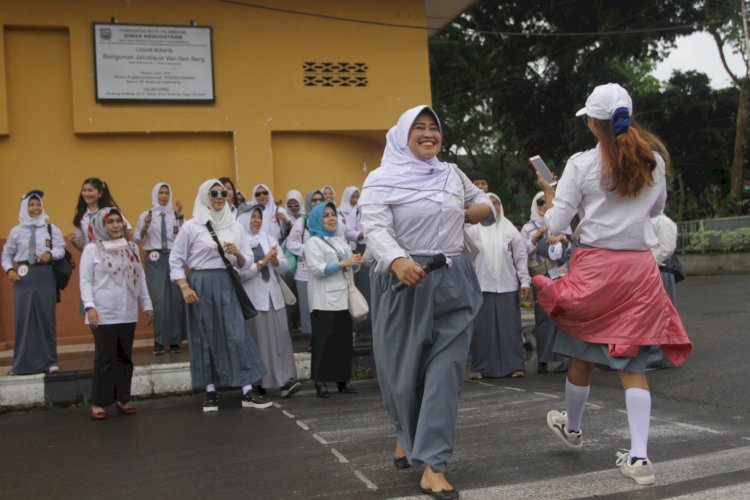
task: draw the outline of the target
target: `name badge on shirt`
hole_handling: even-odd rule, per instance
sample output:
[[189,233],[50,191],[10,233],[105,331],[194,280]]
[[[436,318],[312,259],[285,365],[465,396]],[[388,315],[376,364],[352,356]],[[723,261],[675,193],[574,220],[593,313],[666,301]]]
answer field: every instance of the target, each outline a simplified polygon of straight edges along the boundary
[[154,250],[149,253],[149,259],[152,261],[158,261],[160,257],[160,253],[158,251]]
[[17,272],[17,273],[20,277],[24,277],[28,274],[29,270],[28,266],[24,264],[23,264],[18,267]]
[[52,249],[52,243],[50,239],[46,239],[45,242],[46,247],[50,249]]

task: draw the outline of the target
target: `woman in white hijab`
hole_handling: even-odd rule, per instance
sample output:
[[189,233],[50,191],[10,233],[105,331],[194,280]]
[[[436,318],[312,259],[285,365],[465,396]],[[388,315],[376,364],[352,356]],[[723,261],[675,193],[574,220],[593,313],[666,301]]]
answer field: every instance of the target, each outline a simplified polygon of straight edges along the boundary
[[256,184],[252,190],[254,201],[247,201],[250,206],[258,204],[264,207],[263,211],[264,227],[265,232],[280,241],[284,240],[290,231],[292,223],[288,217],[286,209],[277,205],[274,199],[273,194],[267,184]]
[[295,189],[294,189],[287,192],[285,200],[286,216],[292,224],[300,217],[306,214],[305,204],[305,200],[301,192]]
[[279,281],[289,264],[276,239],[265,232],[263,226],[263,206],[255,205],[246,209],[247,205],[240,206],[238,220],[252,249],[253,263],[245,267],[240,274],[244,288],[254,305],[258,313],[255,317],[246,320],[247,329],[254,338],[268,372],[258,387],[269,388],[279,388],[281,397],[288,397],[302,386],[296,379],[297,375],[292,343],[287,320],[284,298]]
[[[349,186],[343,190],[339,212],[341,216],[338,222],[345,227],[345,236],[353,253],[364,255],[366,250],[365,237],[361,222],[361,210],[358,201],[360,197],[360,189],[355,186]],[[363,263],[354,274],[355,285],[365,298],[370,305],[370,281],[369,276],[370,266]],[[358,334],[371,335],[372,321],[369,315],[365,320],[354,325],[354,332]]]
[[524,377],[524,350],[522,338],[519,293],[519,281],[521,289],[521,297],[525,299],[530,296],[530,278],[527,268],[527,250],[519,232],[504,215],[500,198],[492,192],[488,194],[494,205],[499,219],[493,226],[470,226],[467,230],[477,244],[479,251],[474,264],[483,294],[483,304],[475,321],[471,344],[471,378]]
[[[530,275],[542,274],[554,279],[559,279],[567,270],[567,264],[558,265],[553,261],[542,256],[537,250],[537,244],[547,236],[547,227],[544,220],[544,215],[547,209],[544,193],[540,191],[534,196],[530,208],[530,220],[521,229],[521,237],[525,244],[528,256],[528,263]],[[568,361],[566,357],[553,352],[553,346],[559,329],[540,305],[535,300],[534,305],[535,322],[534,333],[536,342],[537,362],[537,373],[544,374],[548,373],[548,363],[560,362],[554,371],[558,373],[566,372]],[[569,227],[565,232],[566,238],[573,233]]]
[[[219,410],[216,386],[231,387],[242,387],[242,406],[248,408],[266,408],[272,404],[252,390],[252,384],[258,382],[267,372],[252,336],[246,334],[243,314],[228,271],[220,254],[222,250],[231,264],[241,270],[253,262],[251,245],[244,237],[244,231],[233,215],[227,203],[228,191],[218,179],[209,179],[200,186],[195,200],[192,219],[185,222],[175,239],[169,258],[171,279],[178,284],[187,307],[187,324],[192,384],[194,388],[205,388],[203,411],[210,412]],[[215,232],[218,244],[210,232],[209,227]],[[191,270],[186,280],[185,267]]]
[[14,304],[14,352],[12,374],[25,374],[58,371],[56,345],[56,317],[55,312],[57,293],[51,262],[63,258],[65,250],[65,243],[61,231],[54,225],[47,225],[48,216],[44,212],[42,191],[34,190],[26,194],[21,200],[18,220],[19,224],[11,229],[2,251],[2,266],[13,286]]
[[94,337],[95,349],[90,414],[93,419],[102,420],[107,418],[105,407],[115,403],[119,414],[134,415],[137,410],[129,404],[133,369],[132,351],[139,301],[149,325],[153,319],[153,310],[140,260],[137,244],[126,240],[124,220],[119,209],[108,207],[98,210],[91,221],[93,241],[84,247],[80,265],[80,291],[85,313],[85,322],[91,329]]
[[[386,134],[386,146],[380,166],[367,176],[359,201],[368,250],[375,260],[372,284],[373,352],[384,402],[398,436],[393,465],[399,468],[425,465],[419,485],[423,492],[444,499],[458,498],[458,494],[444,476],[453,449],[459,398],[469,347],[471,325],[481,306],[482,296],[475,272],[464,250],[463,223],[494,224],[493,208],[489,199],[454,165],[439,161],[437,155],[442,145],[442,131],[436,114],[430,107],[422,105],[406,111]],[[427,274],[422,268],[437,254],[442,254],[452,262]],[[407,287],[398,293],[390,288],[400,282]]]
[[163,355],[165,345],[170,345],[170,353],[176,354],[181,351],[181,341],[186,338],[184,319],[184,302],[179,288],[169,279],[169,255],[174,241],[184,220],[182,213],[182,205],[178,199],[175,204],[175,209],[172,208],[172,188],[167,182],[160,182],[153,187],[151,196],[152,207],[139,215],[133,241],[143,244],[145,256],[145,270],[149,293],[155,310],[154,327],[154,355]]

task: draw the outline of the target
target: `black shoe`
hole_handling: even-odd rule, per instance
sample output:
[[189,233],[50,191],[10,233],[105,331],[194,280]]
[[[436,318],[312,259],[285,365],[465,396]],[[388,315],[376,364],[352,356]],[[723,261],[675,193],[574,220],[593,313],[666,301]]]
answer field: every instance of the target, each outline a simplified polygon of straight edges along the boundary
[[180,344],[171,344],[170,347],[170,353],[173,354],[177,354],[181,352],[181,348]]
[[251,389],[245,393],[242,397],[242,407],[249,408],[264,409],[269,407],[273,405],[264,395]]
[[259,385],[254,387],[257,393],[261,395],[265,395],[267,391],[266,390],[266,389]]
[[425,494],[429,495],[439,500],[455,500],[459,498],[458,490],[454,489],[450,490],[442,490],[435,492],[430,489],[426,489],[420,487],[421,491]]
[[331,397],[326,385],[327,384],[323,384],[321,385],[316,383],[315,386],[317,397],[322,398],[329,398]]
[[154,343],[154,347],[153,354],[156,355],[160,355],[164,354],[164,349],[163,345],[157,342]]
[[537,373],[540,374],[544,374],[548,373],[547,367],[547,363],[538,362]]
[[393,460],[394,466],[399,469],[406,469],[411,468],[411,465],[405,455],[401,457],[394,457]]
[[346,381],[348,382],[337,382],[337,387],[339,392],[341,393],[350,394],[355,394],[359,392],[355,389],[354,389],[350,382]]
[[294,393],[301,388],[301,383],[295,379],[292,378],[285,383],[280,389],[280,397],[285,398],[289,397]]
[[219,410],[218,394],[214,391],[210,392],[206,392],[204,396],[203,405],[203,412],[215,412]]

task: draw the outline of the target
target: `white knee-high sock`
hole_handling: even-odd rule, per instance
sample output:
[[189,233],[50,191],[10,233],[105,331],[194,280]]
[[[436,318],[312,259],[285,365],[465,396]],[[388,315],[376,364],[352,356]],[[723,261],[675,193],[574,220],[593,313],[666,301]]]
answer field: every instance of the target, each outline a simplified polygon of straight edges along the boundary
[[590,386],[579,386],[572,384],[566,377],[565,393],[567,416],[567,430],[571,431],[580,431],[582,417],[585,406],[590,390]]
[[630,388],[625,391],[626,406],[627,410],[629,428],[631,439],[630,457],[647,458],[647,448],[650,422],[651,402],[650,391],[638,388]]
[[208,384],[206,387],[206,392],[216,392],[215,384]]
[[252,385],[249,384],[242,387],[242,394],[245,395],[252,389]]

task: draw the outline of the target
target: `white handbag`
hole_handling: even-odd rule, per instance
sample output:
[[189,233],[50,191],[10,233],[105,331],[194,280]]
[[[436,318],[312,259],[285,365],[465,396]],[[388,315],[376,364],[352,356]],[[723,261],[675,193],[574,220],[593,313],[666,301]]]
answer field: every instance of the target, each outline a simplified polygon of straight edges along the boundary
[[350,272],[347,275],[348,309],[353,323],[358,323],[366,320],[369,314],[369,306],[363,294],[359,291],[354,283],[353,276],[353,272],[350,268]]
[[281,289],[285,304],[291,306],[297,304],[297,299],[295,295],[283,279],[279,276],[277,276],[277,280],[279,285]]

